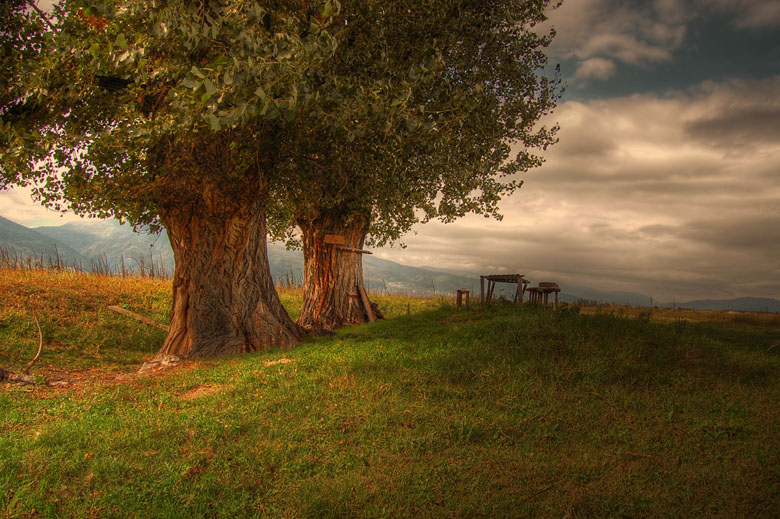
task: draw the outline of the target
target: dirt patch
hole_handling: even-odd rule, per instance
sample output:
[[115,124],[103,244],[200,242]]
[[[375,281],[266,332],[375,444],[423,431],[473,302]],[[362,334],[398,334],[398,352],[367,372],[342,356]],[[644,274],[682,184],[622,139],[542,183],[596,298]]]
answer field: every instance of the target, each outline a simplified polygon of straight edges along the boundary
[[137,365],[131,366],[130,370],[113,367],[68,370],[48,368],[37,370],[33,370],[31,374],[40,377],[35,384],[25,385],[10,383],[0,383],[0,391],[12,388],[22,388],[33,397],[42,399],[51,398],[63,393],[72,392],[77,395],[95,385],[107,386],[118,385],[141,387],[141,380],[145,378],[165,379],[195,368],[198,364],[192,361],[184,361],[165,369],[155,370],[141,374],[137,374]]
[[179,399],[186,401],[192,401],[202,397],[218,393],[224,390],[224,386],[218,385],[198,385],[180,394]]

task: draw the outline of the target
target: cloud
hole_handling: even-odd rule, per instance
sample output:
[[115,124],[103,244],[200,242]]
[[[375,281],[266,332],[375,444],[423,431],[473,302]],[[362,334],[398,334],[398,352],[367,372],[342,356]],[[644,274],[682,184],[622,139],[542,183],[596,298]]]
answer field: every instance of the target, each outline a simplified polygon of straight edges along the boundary
[[33,227],[47,225],[59,225],[74,221],[83,221],[81,218],[71,213],[59,213],[32,202],[32,190],[28,188],[15,187],[7,190],[0,190],[0,207],[2,207],[2,216],[22,225],[29,227]]
[[616,66],[614,62],[608,59],[598,58],[591,58],[582,62],[579,66],[573,78],[576,81],[584,81],[593,78],[601,80],[605,80],[608,79],[614,75]]
[[746,30],[757,29],[768,29],[780,27],[780,3],[770,0],[698,0],[696,3],[700,9],[712,9],[733,16],[735,27]]
[[549,51],[554,59],[565,59],[576,58],[582,64],[593,59],[616,61],[632,65],[643,65],[669,61],[672,57],[674,49],[678,48],[684,40],[686,29],[679,16],[668,16],[672,12],[683,12],[676,2],[669,0],[656,2],[656,5],[646,4],[631,4],[614,0],[580,0],[576,2],[566,2],[559,8],[550,13],[550,24],[556,28],[558,34]]
[[734,112],[693,121],[686,125],[686,133],[702,141],[721,147],[730,146],[750,149],[754,143],[771,143],[780,141],[780,107],[767,109],[759,107],[747,108]]
[[735,152],[752,152],[756,146],[780,144],[780,99],[776,95],[779,79],[772,80],[747,82],[743,81],[734,81],[720,85],[705,82],[699,89],[708,101],[703,114],[699,117],[688,121],[683,129],[687,135],[701,142]]
[[[637,95],[615,99],[562,103],[554,117],[561,124],[560,143],[549,149],[544,166],[525,175],[525,186],[501,205],[505,218],[501,223],[473,216],[448,225],[433,223],[416,228],[420,234],[407,237],[402,262],[468,270],[478,273],[516,272],[528,275],[533,281],[550,280],[566,285],[584,285],[604,289],[642,292],[662,301],[683,301],[697,298],[751,296],[778,297],[780,293],[780,230],[776,217],[780,214],[780,136],[767,121],[775,115],[776,96],[766,95],[780,90],[780,77],[769,81],[708,83],[686,91]],[[381,250],[379,256],[399,261],[397,251]],[[737,152],[740,146],[749,146],[749,152]]]

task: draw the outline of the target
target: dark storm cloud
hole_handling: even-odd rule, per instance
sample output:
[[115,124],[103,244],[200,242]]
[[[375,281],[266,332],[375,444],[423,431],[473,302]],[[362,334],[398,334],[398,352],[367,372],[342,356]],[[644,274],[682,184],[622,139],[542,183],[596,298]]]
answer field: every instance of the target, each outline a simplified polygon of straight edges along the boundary
[[780,106],[774,107],[755,106],[741,109],[715,117],[705,118],[687,123],[685,130],[687,134],[696,139],[721,147],[751,147],[756,143],[775,143],[780,142]]
[[710,219],[694,221],[685,225],[681,230],[680,236],[692,240],[702,242],[716,249],[738,250],[776,256],[780,263],[780,202],[777,202],[771,214],[756,214],[736,215],[728,218],[716,217]]
[[655,92],[665,89],[679,89],[707,80],[723,81],[735,77],[758,78],[777,73],[780,66],[780,14],[780,2],[761,0],[578,0],[564,3],[562,7],[551,12],[549,26],[555,26],[559,35],[550,48],[552,62],[561,64],[568,87],[567,96],[571,99],[606,98],[640,92]]

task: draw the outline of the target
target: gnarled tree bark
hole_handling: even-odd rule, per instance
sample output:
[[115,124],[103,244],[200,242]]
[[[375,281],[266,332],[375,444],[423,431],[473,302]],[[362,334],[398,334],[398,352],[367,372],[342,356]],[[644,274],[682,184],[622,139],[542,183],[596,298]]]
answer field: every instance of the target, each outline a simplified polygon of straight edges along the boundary
[[279,300],[273,283],[267,258],[265,201],[261,195],[250,201],[220,197],[216,200],[205,197],[203,201],[185,205],[177,205],[160,212],[161,221],[168,231],[175,257],[175,269],[173,281],[173,310],[169,333],[158,355],[158,359],[173,355],[189,358],[206,358],[272,348],[293,348],[304,333],[290,318]]
[[[335,214],[320,213],[313,217],[304,217],[300,215],[296,218],[303,235],[304,273],[304,298],[302,311],[297,321],[298,324],[313,331],[331,330],[346,324],[358,324],[368,321],[368,316],[360,296],[358,287],[363,287],[362,254],[354,251],[362,250],[369,227],[369,219],[353,217],[349,221]],[[325,243],[325,236],[330,234],[344,237],[343,245]],[[371,303],[375,315],[381,319],[381,314],[375,304]]]

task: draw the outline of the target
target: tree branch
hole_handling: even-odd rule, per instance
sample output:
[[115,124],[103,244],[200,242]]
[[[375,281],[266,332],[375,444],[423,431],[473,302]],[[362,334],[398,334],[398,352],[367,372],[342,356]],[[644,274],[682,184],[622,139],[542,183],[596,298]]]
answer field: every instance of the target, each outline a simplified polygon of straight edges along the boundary
[[46,15],[36,4],[34,0],[27,0],[27,4],[35,10],[40,17],[51,30],[55,30],[55,26],[51,22]]

